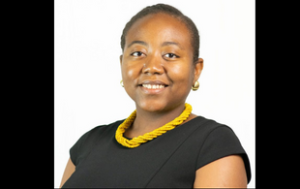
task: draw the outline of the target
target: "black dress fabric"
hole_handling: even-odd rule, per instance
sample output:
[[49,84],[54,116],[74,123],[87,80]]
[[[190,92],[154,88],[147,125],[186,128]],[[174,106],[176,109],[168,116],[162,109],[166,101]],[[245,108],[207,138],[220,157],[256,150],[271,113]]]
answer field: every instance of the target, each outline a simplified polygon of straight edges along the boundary
[[70,150],[70,157],[76,168],[75,172],[71,176],[65,183],[62,188],[115,188],[153,188],[157,187],[162,188],[193,188],[196,170],[209,163],[225,156],[239,154],[243,158],[249,183],[251,176],[250,165],[248,157],[239,140],[231,128],[215,121],[199,116],[177,127],[154,139],[135,148],[128,148],[124,147],[117,142],[115,138],[115,132],[117,128],[124,120],[117,121],[108,125],[98,126],[83,134]]

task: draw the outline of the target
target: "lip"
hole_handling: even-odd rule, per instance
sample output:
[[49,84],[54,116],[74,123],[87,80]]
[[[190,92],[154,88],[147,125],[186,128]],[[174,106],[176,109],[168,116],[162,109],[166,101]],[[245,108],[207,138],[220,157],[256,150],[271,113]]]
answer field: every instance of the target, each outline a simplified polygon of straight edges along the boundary
[[[168,86],[167,84],[159,80],[146,80],[144,81],[139,84],[138,83],[138,87],[142,90],[142,92],[146,94],[150,94],[154,95],[155,94],[159,94],[163,92]],[[143,84],[159,85],[163,85],[166,87],[161,88],[157,88],[155,89],[151,88],[151,89],[143,87]]]
[[169,85],[159,80],[146,80],[138,84],[138,86],[142,86],[144,84],[149,84],[156,85],[154,84],[159,85],[163,85],[167,86]]

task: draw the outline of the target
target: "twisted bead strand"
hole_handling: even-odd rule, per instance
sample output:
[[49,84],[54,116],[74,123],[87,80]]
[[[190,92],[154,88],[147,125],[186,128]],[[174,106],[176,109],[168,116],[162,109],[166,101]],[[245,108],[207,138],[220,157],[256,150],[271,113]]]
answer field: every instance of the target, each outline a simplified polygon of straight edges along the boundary
[[141,135],[130,140],[125,138],[123,135],[126,130],[133,122],[136,116],[136,110],[132,112],[128,118],[121,124],[119,126],[116,132],[115,137],[118,142],[119,143],[124,146],[130,148],[134,148],[140,146],[141,144],[154,139],[170,130],[174,129],[177,126],[181,124],[188,118],[192,110],[192,106],[190,104],[186,103],[185,104],[185,110],[178,117],[166,124],[150,132],[143,135]]

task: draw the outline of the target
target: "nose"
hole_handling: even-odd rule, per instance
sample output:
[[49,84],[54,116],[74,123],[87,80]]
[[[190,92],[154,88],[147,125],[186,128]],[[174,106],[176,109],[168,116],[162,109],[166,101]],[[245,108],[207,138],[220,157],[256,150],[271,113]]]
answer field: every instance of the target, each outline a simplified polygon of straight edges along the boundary
[[164,73],[164,69],[161,58],[160,57],[156,57],[152,56],[154,57],[148,57],[148,61],[147,59],[146,61],[143,65],[142,73],[147,74],[153,75],[156,74],[160,75]]

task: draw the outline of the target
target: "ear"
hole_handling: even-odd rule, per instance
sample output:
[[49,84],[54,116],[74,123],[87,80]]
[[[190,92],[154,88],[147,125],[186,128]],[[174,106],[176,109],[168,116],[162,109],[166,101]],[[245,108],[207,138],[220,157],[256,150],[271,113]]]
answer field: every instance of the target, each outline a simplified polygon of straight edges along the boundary
[[198,80],[201,74],[203,68],[203,64],[204,60],[202,58],[198,58],[197,62],[193,65],[195,66],[194,69],[194,77],[193,84]]
[[[120,66],[121,74],[121,78],[123,78],[122,65],[123,57],[122,53],[119,58],[120,60]],[[121,81],[122,81],[122,80],[121,79]]]
[[123,55],[120,55],[120,63],[122,66],[122,61]]

